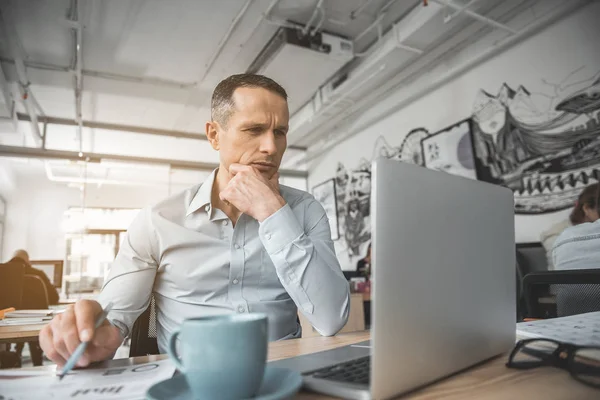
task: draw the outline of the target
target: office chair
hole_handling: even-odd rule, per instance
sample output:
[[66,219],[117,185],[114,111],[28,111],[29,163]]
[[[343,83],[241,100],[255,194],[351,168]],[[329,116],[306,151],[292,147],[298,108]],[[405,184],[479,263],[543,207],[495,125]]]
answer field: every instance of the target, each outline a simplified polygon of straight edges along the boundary
[[[16,309],[20,309],[21,305],[23,289],[23,280],[25,273],[25,269],[22,264],[14,262],[8,262],[6,263],[0,263],[0,309],[12,307]],[[0,369],[11,368],[16,368],[21,366],[20,356],[16,352],[10,351],[10,344],[8,344],[8,349],[0,352]]]
[[526,275],[535,272],[543,272],[548,270],[547,254],[542,244],[538,242],[539,243],[520,243],[516,244],[516,259],[517,263],[516,267],[517,279],[516,283],[517,295],[517,321],[521,321],[525,317],[529,315],[523,287],[523,280]]
[[21,305],[23,289],[23,280],[25,273],[25,269],[23,265],[17,262],[11,261],[6,263],[0,264],[0,309],[12,307],[16,309],[20,309]]
[[150,304],[146,310],[138,317],[133,326],[130,337],[131,339],[129,356],[132,357],[149,355],[150,354],[159,354],[157,339],[156,316],[154,296],[151,296]]
[[538,243],[520,243],[516,244],[517,258],[519,259],[523,274],[526,275],[533,272],[542,272],[548,270],[548,263],[546,251],[541,243],[537,242]]
[[[531,318],[549,318],[566,316],[596,311],[600,311],[600,269],[567,270],[561,270],[529,273],[523,278],[523,290],[527,306],[527,316]],[[555,298],[555,304],[542,300]]]
[[[39,276],[25,274],[23,280],[23,291],[21,309],[48,309],[49,305],[47,292],[44,283]],[[32,361],[34,366],[41,366],[43,363],[42,351],[38,341],[30,341],[28,343]],[[21,342],[16,344],[16,352],[20,359],[25,344]]]

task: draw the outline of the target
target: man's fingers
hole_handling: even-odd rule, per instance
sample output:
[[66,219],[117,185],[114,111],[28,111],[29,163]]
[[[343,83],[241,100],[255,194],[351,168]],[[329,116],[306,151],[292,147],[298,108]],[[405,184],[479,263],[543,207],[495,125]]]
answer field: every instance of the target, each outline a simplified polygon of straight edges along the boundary
[[[63,361],[62,363],[57,361],[58,364],[63,364],[70,356],[70,354],[66,347],[65,343],[63,339],[61,330],[60,325],[60,321],[59,323],[51,325],[52,331],[52,341],[53,347],[58,354],[59,358]],[[60,315],[56,317],[54,318],[60,317]]]
[[234,176],[243,171],[251,171],[254,169],[250,166],[236,163],[229,165],[229,171],[232,176]]
[[70,306],[66,311],[61,314],[60,327],[66,347],[67,351],[72,354],[80,343],[79,334],[77,328],[74,306]]
[[92,339],[94,332],[94,328],[96,316],[102,312],[102,308],[98,302],[90,300],[80,300],[75,305],[75,310],[76,325],[80,341],[86,342]]
[[40,346],[47,357],[53,362],[60,365],[65,365],[66,361],[56,350],[54,346],[53,339],[53,333],[52,329],[51,324],[47,324],[40,332],[39,339]]
[[275,188],[279,189],[279,173],[277,172],[269,179],[269,183]]

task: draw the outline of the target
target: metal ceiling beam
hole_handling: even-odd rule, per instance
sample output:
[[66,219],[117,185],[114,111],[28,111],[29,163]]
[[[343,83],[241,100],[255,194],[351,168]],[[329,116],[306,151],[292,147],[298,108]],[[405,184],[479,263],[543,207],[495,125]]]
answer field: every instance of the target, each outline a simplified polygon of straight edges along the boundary
[[12,20],[4,17],[0,9],[0,25],[4,26],[4,32],[10,44],[15,62],[19,84],[18,84],[22,100],[31,119],[31,128],[34,141],[36,144],[41,146],[42,142],[42,138],[37,119],[37,115],[32,93],[29,88],[30,83],[28,79],[24,63],[20,53],[20,49],[16,41],[16,37],[17,33]]
[[15,131],[18,131],[18,126],[16,112],[16,103],[13,97],[13,95],[0,63],[0,89],[2,93],[8,114],[13,124]]
[[[196,87],[196,82],[182,82],[159,78],[134,76],[102,71],[82,69],[82,75],[85,76],[108,80],[124,82],[128,82],[174,88],[181,89],[187,89]],[[65,73],[71,73],[72,69],[68,66],[32,61],[25,61],[25,66],[28,68],[40,70],[53,71]],[[10,58],[0,57],[0,62],[15,65],[15,60]]]
[[[82,127],[116,131],[172,137],[173,138],[179,138],[208,141],[204,133],[197,133],[144,127],[108,123],[82,120]],[[38,122],[53,125],[74,126],[78,126],[78,122],[71,119],[47,116],[38,116]],[[17,120],[25,122],[31,122],[31,118],[27,114],[17,113]],[[288,150],[307,151],[305,146],[288,146]]]
[[[142,157],[112,154],[90,153],[85,153],[80,157],[78,152],[59,150],[43,149],[28,147],[21,147],[0,145],[0,157],[34,158],[48,160],[60,160],[83,161],[99,163],[103,160],[112,160],[125,162],[162,165],[169,165],[173,169],[212,171],[220,165],[214,163],[208,163],[179,160],[156,158]],[[280,176],[285,177],[290,177],[307,178],[309,172],[305,171],[284,169],[279,171]]]

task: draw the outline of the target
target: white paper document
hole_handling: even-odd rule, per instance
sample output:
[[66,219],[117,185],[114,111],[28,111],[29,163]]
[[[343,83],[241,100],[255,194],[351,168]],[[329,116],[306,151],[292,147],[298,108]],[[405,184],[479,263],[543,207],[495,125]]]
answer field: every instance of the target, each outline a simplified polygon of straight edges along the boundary
[[154,384],[172,377],[175,371],[175,366],[169,359],[141,364],[118,367],[92,369],[72,370],[61,382],[54,370],[46,371],[45,375],[40,375],[40,371],[32,371],[38,376],[28,376],[11,374],[9,370],[0,372],[0,399],[7,400],[65,399],[83,399],[87,400],[106,399],[116,400],[125,399],[144,399],[146,391]]

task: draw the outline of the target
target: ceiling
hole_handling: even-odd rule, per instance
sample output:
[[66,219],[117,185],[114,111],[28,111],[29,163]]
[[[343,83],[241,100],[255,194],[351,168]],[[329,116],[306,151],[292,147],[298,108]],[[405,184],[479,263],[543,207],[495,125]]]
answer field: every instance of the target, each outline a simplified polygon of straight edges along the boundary
[[[291,21],[304,24],[310,20],[318,0],[257,0],[247,2],[243,0],[180,0],[170,1],[148,0],[79,0],[79,16],[83,26],[82,48],[83,74],[82,110],[83,119],[201,133],[209,113],[210,96],[215,85],[227,75],[244,72],[279,27],[262,15],[274,3],[268,18],[277,21]],[[73,84],[75,49],[68,16],[75,5],[71,0],[13,0],[3,2],[0,8],[6,20],[12,20],[16,31],[16,39],[26,65],[32,93],[46,115],[75,119],[75,101]],[[357,36],[377,18],[377,12],[388,0],[324,0],[322,4],[325,17],[320,29],[352,39]],[[8,79],[15,82],[14,53],[5,37],[0,43],[0,59]],[[418,2],[412,1],[395,1],[382,22],[389,25]],[[376,39],[377,32],[373,29],[360,38],[355,49],[361,52]],[[217,56],[218,48],[235,18],[243,11],[242,17]],[[352,13],[366,5],[359,15]],[[315,24],[321,19],[318,12]]]
[[[351,40],[355,58],[340,69],[351,77],[346,85],[349,93],[374,71],[386,70],[372,79],[373,85],[360,88],[375,95],[374,86],[384,88],[390,80],[406,69],[408,78],[416,78],[412,70],[426,70],[415,61],[422,61],[429,68],[443,61],[439,55],[475,40],[490,25],[467,15],[473,11],[502,21],[521,11],[526,3],[537,3],[533,0],[432,0],[426,9],[421,0],[54,0],[5,0],[0,2],[0,10],[6,30],[0,32],[0,121],[0,145],[42,147],[34,140],[36,127],[30,122],[32,111],[42,122],[57,118],[69,119],[71,124],[48,123],[37,128],[47,130],[46,148],[71,152],[98,153],[216,163],[219,159],[203,138],[204,123],[210,118],[210,97],[215,84],[231,74],[245,72],[281,26],[297,25]],[[325,112],[302,119],[297,116],[313,102],[292,105],[295,120],[313,121],[290,135],[290,142],[298,146],[286,154],[283,165],[292,165],[297,170],[307,169],[302,161],[304,148],[315,142],[314,136],[337,122],[332,114],[346,118],[338,106],[350,107],[354,112],[362,107],[359,98],[368,98],[360,91],[355,91],[351,101],[342,101],[332,96]],[[384,59],[381,55],[385,40],[399,26],[412,35]],[[294,71],[316,67],[307,59],[290,65],[289,76],[283,75],[283,87],[298,87]],[[15,101],[21,121],[10,121],[10,95]],[[68,177],[77,171],[64,172],[68,165],[53,166],[52,172]],[[75,125],[81,120],[105,125],[106,129],[85,125],[79,130]],[[48,164],[30,161],[28,168],[37,164],[39,173],[48,174]],[[19,82],[27,82],[28,99],[24,100]],[[126,132],[123,125],[137,127],[138,133]],[[114,169],[109,176],[99,169],[97,179],[103,175],[116,179]],[[154,130],[152,135],[138,134],[145,129]],[[321,91],[323,81],[314,87],[315,94]],[[193,174],[182,174],[193,180],[198,178]],[[440,7],[450,1],[454,7]],[[127,175],[127,181],[135,181],[134,177]],[[449,21],[449,14],[459,15]],[[81,169],[74,163],[71,168]]]

